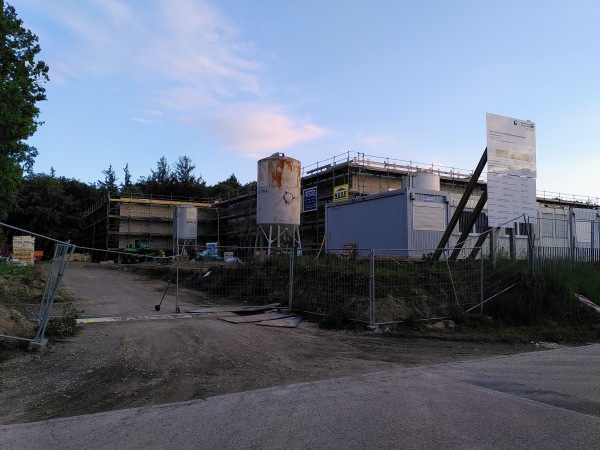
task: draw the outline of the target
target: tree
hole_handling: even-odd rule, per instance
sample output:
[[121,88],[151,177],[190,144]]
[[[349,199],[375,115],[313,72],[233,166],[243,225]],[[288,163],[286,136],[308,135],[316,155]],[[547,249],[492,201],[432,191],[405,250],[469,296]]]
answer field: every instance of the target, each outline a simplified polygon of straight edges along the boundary
[[196,166],[192,163],[192,159],[188,156],[180,156],[177,161],[174,168],[174,174],[175,180],[179,183],[183,185],[192,185],[196,180],[193,174]]
[[173,195],[184,197],[197,197],[197,198],[206,196],[206,185],[201,176],[197,177],[193,174],[195,167],[190,156],[180,156],[174,166],[173,176],[174,182]]
[[107,170],[103,170],[102,173],[105,177],[104,181],[99,180],[98,183],[100,189],[110,194],[111,192],[113,193],[117,191],[117,183],[116,185],[117,178],[114,170],[111,164]]
[[48,81],[48,66],[42,61],[36,61],[40,49],[37,36],[24,28],[13,7],[0,0],[0,201],[0,219],[4,219],[12,206],[16,203],[18,190],[24,171],[30,172],[37,152],[35,148],[25,143],[25,140],[33,135],[41,123],[38,119],[40,111],[36,103],[46,99],[44,83]]
[[8,217],[11,224],[40,234],[61,240],[70,240],[74,243],[81,244],[83,240],[82,232],[83,228],[82,212],[98,199],[99,192],[95,186],[83,183],[77,180],[43,174],[33,174],[26,177],[21,184],[18,203]]
[[147,177],[141,177],[138,183],[141,189],[145,194],[158,195],[172,195],[172,188],[174,184],[174,178],[165,156],[162,156],[157,163],[156,171],[151,169],[151,175]]
[[210,188],[209,189],[209,193],[211,197],[219,197],[223,198],[232,197],[239,195],[242,186],[237,179],[237,177],[232,173],[229,178],[224,181],[218,183]]
[[128,167],[128,162],[123,170],[124,170],[124,181],[121,185],[121,195],[137,195],[142,193],[141,189],[131,181],[132,177]]
[[125,189],[129,188],[132,184],[131,179],[131,175],[129,171],[128,164],[129,163],[127,163],[124,169],[124,181],[122,187],[124,189]]
[[166,157],[162,156],[157,163],[157,170],[155,171],[151,170],[152,175],[151,176],[152,180],[158,185],[166,187],[170,185],[172,181],[172,177],[171,170],[168,164]]

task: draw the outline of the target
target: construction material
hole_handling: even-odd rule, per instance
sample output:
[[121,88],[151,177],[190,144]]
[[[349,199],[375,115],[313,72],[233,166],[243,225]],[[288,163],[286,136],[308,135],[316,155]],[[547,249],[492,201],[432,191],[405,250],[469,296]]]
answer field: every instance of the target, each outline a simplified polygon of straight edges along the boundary
[[13,240],[12,259],[16,261],[20,261],[21,264],[26,265],[33,265],[35,260],[35,254],[34,249],[35,241],[35,237],[31,236],[14,236]]
[[233,323],[249,323],[267,321],[276,319],[280,319],[290,317],[290,314],[275,312],[271,312],[267,313],[238,316],[223,317],[219,317],[220,320],[222,320]]
[[290,316],[290,317],[259,322],[257,325],[263,326],[274,327],[295,328],[299,324],[302,319],[302,316]]
[[280,306],[280,302],[267,305],[259,306],[209,306],[202,308],[192,310],[187,312],[193,313],[200,312],[212,313],[225,312],[231,312],[241,314],[249,314],[257,312],[267,311],[271,310]]
[[142,316],[114,317],[104,317],[82,318],[76,319],[76,324],[106,323],[109,322],[134,321],[148,320],[181,319],[185,319],[202,317],[206,317],[208,315],[205,313],[189,313],[187,314],[170,314],[164,315]]
[[600,313],[600,306],[599,306],[584,296],[580,294],[577,294],[577,299],[581,302],[592,308],[597,312]]

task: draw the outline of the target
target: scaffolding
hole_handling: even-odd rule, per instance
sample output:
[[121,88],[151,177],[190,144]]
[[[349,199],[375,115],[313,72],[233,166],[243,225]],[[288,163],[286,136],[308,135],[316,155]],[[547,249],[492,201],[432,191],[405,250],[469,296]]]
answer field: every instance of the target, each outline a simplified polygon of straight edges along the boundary
[[168,249],[172,247],[173,231],[173,212],[176,207],[187,203],[198,208],[198,234],[201,239],[212,240],[213,234],[212,225],[215,221],[216,213],[210,202],[190,200],[135,196],[118,196],[109,194],[104,198],[84,213],[85,226],[92,241],[87,244],[95,248],[104,248],[112,250],[123,249],[129,247],[142,247],[154,249]]
[[[118,249],[144,241],[150,241],[152,248],[171,248],[173,220],[173,210],[177,205],[190,204],[198,207],[198,242],[218,242],[223,246],[253,247],[257,237],[256,210],[256,189],[246,189],[223,198],[206,200],[134,195],[123,196],[109,195],[90,207],[84,216],[86,234],[90,240],[86,245],[97,248]],[[347,185],[350,198],[385,192],[410,186],[411,177],[414,173],[425,172],[439,175],[441,190],[460,197],[473,173],[465,169],[369,155],[361,152],[346,152],[302,168],[301,190],[317,187],[317,210],[301,213],[300,234],[304,248],[318,248],[324,239],[325,221],[325,204],[334,201],[334,191],[338,186]],[[567,196],[546,192],[538,192],[538,200],[548,204],[570,204],[588,207],[600,204],[599,198]],[[473,199],[465,207],[473,209],[477,200],[483,193],[486,182],[483,174],[474,188]]]

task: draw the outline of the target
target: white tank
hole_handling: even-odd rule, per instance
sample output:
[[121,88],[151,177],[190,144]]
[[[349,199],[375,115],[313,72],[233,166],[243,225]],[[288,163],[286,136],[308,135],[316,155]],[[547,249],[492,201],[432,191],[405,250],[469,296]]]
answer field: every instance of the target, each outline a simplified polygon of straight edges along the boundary
[[257,191],[257,225],[285,225],[300,226],[301,195],[300,191],[301,181],[301,165],[299,161],[285,156],[281,153],[276,153],[270,157],[258,160]]
[[412,186],[414,188],[428,190],[436,191],[440,191],[440,176],[434,173],[422,171],[413,173],[412,177],[413,181]]
[[177,206],[174,210],[173,230],[174,234],[174,238],[182,240],[196,240],[198,235],[197,228],[197,207],[190,205],[184,205],[186,204]]

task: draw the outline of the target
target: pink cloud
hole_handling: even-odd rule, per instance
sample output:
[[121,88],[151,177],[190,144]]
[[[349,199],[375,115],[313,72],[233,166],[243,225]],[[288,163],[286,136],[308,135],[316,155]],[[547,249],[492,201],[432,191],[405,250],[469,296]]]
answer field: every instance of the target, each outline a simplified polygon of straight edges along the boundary
[[229,107],[210,119],[205,118],[204,123],[208,125],[209,131],[212,136],[224,142],[227,147],[254,155],[286,149],[301,143],[312,141],[320,138],[328,133],[325,129],[310,123],[298,121],[280,111],[278,107],[253,105],[252,107],[245,106]]

